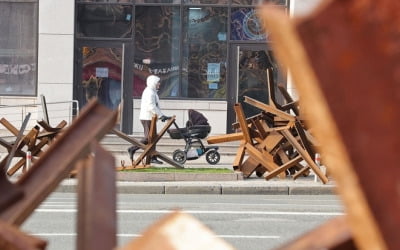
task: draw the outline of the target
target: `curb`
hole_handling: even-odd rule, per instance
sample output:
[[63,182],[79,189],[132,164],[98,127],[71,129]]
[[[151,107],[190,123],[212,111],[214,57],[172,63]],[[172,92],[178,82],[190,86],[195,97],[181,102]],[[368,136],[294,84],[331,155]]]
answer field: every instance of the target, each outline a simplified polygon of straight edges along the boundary
[[[246,181],[200,181],[192,182],[188,181],[156,182],[142,182],[120,181],[116,182],[117,193],[120,194],[201,194],[226,195],[335,195],[335,184],[325,184],[315,183],[311,181],[304,182],[286,181]],[[73,193],[77,191],[77,180],[73,179],[65,179],[54,192],[62,192]]]
[[122,172],[120,171],[116,173],[116,179],[119,181],[135,181],[142,182],[165,181],[236,181],[243,180],[243,175],[241,172],[227,173],[212,174],[206,173],[170,173],[156,172],[152,173],[138,172]]

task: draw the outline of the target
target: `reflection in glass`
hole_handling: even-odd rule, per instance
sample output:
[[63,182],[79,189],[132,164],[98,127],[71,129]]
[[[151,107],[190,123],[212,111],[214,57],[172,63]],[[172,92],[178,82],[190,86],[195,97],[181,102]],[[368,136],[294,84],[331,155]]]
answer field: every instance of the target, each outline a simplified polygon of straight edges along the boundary
[[244,102],[244,96],[247,96],[267,104],[269,103],[268,96],[267,73],[266,68],[272,68],[274,75],[274,79],[277,79],[278,70],[276,62],[273,56],[272,51],[268,50],[269,51],[261,50],[257,51],[249,50],[239,50],[239,63],[238,68],[239,68],[238,91],[238,102],[242,103],[243,109],[246,117],[252,116],[259,114],[260,110]]
[[132,35],[132,5],[108,4],[79,4],[77,8],[77,14],[78,30],[77,37],[96,37],[119,38],[130,38]]
[[264,41],[267,37],[266,33],[263,28],[254,8],[232,8],[231,21],[231,40],[256,40],[260,41],[260,40]]
[[129,3],[133,1],[131,0],[77,0],[77,2],[90,2],[105,3]]
[[184,3],[187,4],[205,4],[209,5],[216,4],[221,5],[228,4],[228,0],[184,0]]
[[20,2],[16,3],[0,1],[0,95],[7,95],[32,96],[36,95],[37,80],[37,37],[38,31],[37,26],[38,4],[33,2],[25,3]]
[[261,4],[270,4],[281,5],[285,5],[287,4],[287,0],[232,0],[232,5],[246,5],[255,6]]
[[121,99],[121,68],[122,48],[100,48],[84,47],[82,51],[83,61],[83,65],[82,86],[85,93],[86,102],[92,98],[97,98],[102,104],[111,109],[117,109]]
[[135,18],[135,44],[134,71],[133,96],[140,97],[142,92],[146,85],[145,83],[146,77],[150,74],[157,74],[161,79],[161,84],[159,92],[159,97],[173,97],[179,95],[179,49],[181,32],[180,27],[180,11],[179,7],[167,6],[137,6]]
[[182,97],[199,98],[226,98],[226,63],[227,43],[226,39],[227,25],[227,9],[219,7],[203,7],[201,8],[186,8],[184,12],[184,32],[188,35],[184,38],[183,47],[182,93]]
[[164,3],[179,4],[181,3],[181,0],[136,0],[135,2],[136,4],[145,3]]

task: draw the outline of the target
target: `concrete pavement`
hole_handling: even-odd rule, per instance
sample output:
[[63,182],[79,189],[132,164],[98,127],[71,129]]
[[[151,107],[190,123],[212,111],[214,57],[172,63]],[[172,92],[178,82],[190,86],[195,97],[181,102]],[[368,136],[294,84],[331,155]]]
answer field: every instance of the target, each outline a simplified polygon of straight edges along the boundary
[[[230,195],[234,194],[239,195],[243,195],[247,194],[252,195],[335,195],[335,184],[333,180],[324,185],[319,181],[314,181],[314,176],[311,175],[307,177],[302,177],[295,180],[289,177],[283,180],[278,178],[267,181],[263,178],[255,177],[246,178],[241,180],[226,181],[210,180],[163,181],[133,181],[117,181],[117,192],[127,194],[203,194]],[[55,192],[76,192],[76,188],[77,180],[72,178],[63,181]]]

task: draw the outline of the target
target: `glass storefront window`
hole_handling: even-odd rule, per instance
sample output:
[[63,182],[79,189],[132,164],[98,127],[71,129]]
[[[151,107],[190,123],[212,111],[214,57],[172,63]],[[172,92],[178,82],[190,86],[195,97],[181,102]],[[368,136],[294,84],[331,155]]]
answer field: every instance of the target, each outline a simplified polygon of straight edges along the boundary
[[131,38],[132,34],[132,28],[133,24],[132,19],[132,5],[108,4],[78,4],[77,11],[78,30],[77,35],[79,37],[94,37],[117,38]]
[[133,1],[131,0],[79,0],[76,2],[89,2],[104,3],[129,3]]
[[0,1],[0,90],[0,95],[27,96],[32,96],[36,95],[37,85],[37,47],[38,3],[33,1],[27,2],[16,2],[8,1],[6,2]]
[[246,5],[253,6],[261,4],[266,4],[283,5],[287,5],[287,1],[289,0],[232,0],[232,5]]
[[216,5],[224,5],[228,4],[228,0],[184,0],[184,3],[187,4],[199,5],[204,4],[211,5],[215,4]]
[[181,93],[182,97],[195,98],[226,98],[226,92],[227,38],[226,36],[227,28],[227,8],[219,7],[186,7],[184,11],[184,25],[183,32],[185,35],[183,43],[183,61]]
[[254,8],[232,8],[231,19],[231,37],[230,35],[231,40],[250,40],[263,41],[268,40],[267,35],[263,28]]
[[181,2],[181,0],[136,0],[135,3],[138,4],[149,4],[160,3],[164,4],[168,3],[173,4],[180,4]]
[[135,16],[135,40],[134,63],[133,96],[139,97],[146,86],[145,82],[146,78],[149,74],[157,74],[161,79],[161,84],[159,92],[159,97],[174,97],[179,96],[179,76],[180,50],[181,28],[180,7],[166,6],[137,6]]

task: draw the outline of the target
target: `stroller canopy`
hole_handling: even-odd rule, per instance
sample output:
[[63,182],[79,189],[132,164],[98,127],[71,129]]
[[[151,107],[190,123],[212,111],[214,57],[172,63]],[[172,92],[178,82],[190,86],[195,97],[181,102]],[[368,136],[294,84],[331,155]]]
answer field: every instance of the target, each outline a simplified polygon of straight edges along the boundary
[[186,123],[186,127],[190,127],[200,125],[209,125],[208,120],[203,114],[199,112],[192,109],[189,109],[188,112],[189,119]]

